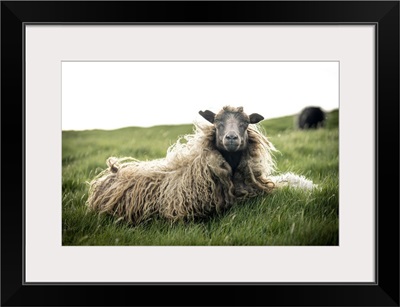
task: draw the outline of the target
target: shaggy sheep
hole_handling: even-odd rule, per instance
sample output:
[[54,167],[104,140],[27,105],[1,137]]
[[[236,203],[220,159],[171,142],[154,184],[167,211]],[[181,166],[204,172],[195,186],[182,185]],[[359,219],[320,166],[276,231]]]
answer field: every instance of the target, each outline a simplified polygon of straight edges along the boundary
[[306,129],[323,127],[325,122],[326,117],[324,112],[321,108],[317,107],[305,107],[301,112],[298,118],[298,127],[301,129]]
[[149,220],[155,215],[174,221],[206,216],[214,212],[220,212],[229,207],[239,200],[269,193],[278,186],[288,184],[306,189],[313,188],[312,182],[302,177],[292,174],[285,174],[281,176],[270,176],[276,171],[272,153],[276,149],[260,131],[256,124],[264,118],[256,113],[248,115],[241,108],[226,106],[217,115],[210,111],[198,112],[213,125],[196,125],[194,133],[181,138],[169,148],[165,158],[149,161],[140,161],[130,158],[111,158],[107,160],[108,168],[102,172],[91,182],[87,204],[90,209],[103,213],[109,213],[134,224]]

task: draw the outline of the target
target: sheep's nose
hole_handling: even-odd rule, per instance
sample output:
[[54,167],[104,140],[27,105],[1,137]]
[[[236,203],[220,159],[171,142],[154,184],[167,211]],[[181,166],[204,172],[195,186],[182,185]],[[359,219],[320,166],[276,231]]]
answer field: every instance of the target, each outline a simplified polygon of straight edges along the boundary
[[234,140],[238,139],[238,135],[237,134],[233,132],[230,132],[226,134],[226,138],[229,140]]

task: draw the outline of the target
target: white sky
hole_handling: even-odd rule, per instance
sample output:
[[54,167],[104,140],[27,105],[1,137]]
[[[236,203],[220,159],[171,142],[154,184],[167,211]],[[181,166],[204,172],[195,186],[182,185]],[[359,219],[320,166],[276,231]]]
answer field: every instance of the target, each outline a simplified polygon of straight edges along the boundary
[[113,129],[130,126],[151,126],[165,124],[188,124],[202,120],[197,111],[207,109],[217,112],[225,105],[243,106],[246,113],[259,113],[267,119],[299,113],[303,107],[311,105],[319,106],[326,111],[339,108],[339,62],[62,62],[62,130]]

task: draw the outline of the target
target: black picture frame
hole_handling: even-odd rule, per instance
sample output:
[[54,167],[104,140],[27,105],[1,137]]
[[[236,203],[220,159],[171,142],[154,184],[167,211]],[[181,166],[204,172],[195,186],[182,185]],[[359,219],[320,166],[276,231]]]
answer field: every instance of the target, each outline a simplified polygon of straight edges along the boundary
[[[1,1],[1,302],[2,306],[85,306],[166,305],[289,306],[399,306],[399,1],[256,1],[252,2],[230,1],[180,1],[174,2],[136,1]],[[376,26],[376,185],[376,255],[377,281],[373,284],[332,283],[324,284],[268,284],[258,283],[240,284],[196,283],[180,284],[176,283],[142,284],[25,284],[23,276],[24,259],[23,255],[24,157],[25,132],[24,127],[24,24],[29,22],[42,23],[117,23],[214,24],[266,24],[372,24]]]

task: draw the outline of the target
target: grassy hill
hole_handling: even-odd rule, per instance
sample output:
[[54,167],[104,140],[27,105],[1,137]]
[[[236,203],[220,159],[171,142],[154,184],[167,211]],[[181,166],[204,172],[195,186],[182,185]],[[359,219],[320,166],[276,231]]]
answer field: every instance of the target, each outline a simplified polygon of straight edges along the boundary
[[147,160],[164,157],[167,149],[180,135],[192,133],[193,125],[161,126],[146,128],[131,127],[109,131],[100,130],[80,131],[62,131],[62,209],[63,245],[338,245],[339,210],[338,179],[338,110],[328,113],[327,124],[324,128],[316,130],[301,131],[294,128],[294,116],[289,116],[262,121],[262,126],[267,136],[279,151],[276,155],[276,159],[279,172],[290,171],[304,175],[319,185],[320,189],[308,192],[284,188],[267,197],[259,197],[246,202],[238,203],[222,215],[201,221],[171,224],[167,221],[156,219],[148,223],[132,227],[123,223],[110,216],[95,214],[86,210],[85,203],[87,198],[88,186],[87,182],[106,167],[105,162],[108,157],[113,156],[123,157],[127,156],[142,160]]

